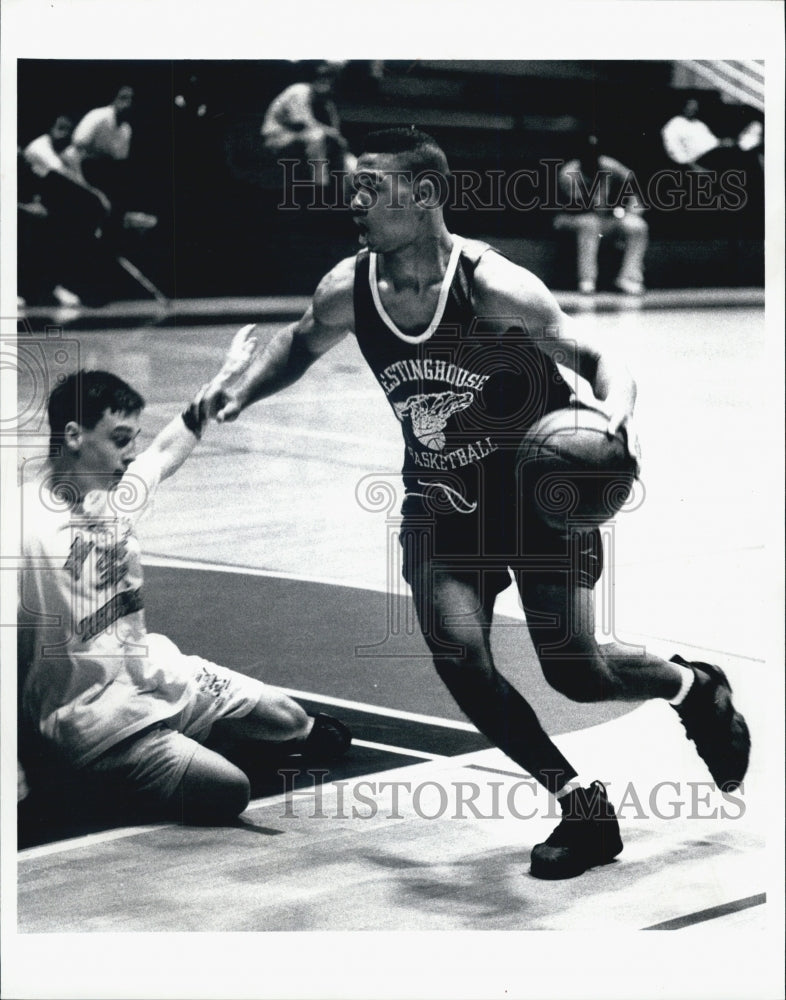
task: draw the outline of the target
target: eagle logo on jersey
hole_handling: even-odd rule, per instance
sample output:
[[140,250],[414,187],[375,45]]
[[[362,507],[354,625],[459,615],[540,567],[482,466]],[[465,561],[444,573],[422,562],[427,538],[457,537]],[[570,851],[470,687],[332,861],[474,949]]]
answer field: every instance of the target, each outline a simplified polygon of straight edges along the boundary
[[393,404],[397,416],[402,423],[407,415],[411,417],[412,429],[417,439],[431,450],[438,451],[444,448],[446,441],[444,429],[450,416],[467,408],[472,404],[474,397],[472,392],[458,393],[446,391],[441,393],[415,394],[402,403],[397,402]]

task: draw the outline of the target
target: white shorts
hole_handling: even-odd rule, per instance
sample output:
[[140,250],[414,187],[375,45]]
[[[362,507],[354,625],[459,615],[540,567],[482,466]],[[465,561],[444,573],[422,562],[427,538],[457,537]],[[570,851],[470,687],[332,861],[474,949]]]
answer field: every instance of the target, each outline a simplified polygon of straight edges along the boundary
[[187,705],[174,716],[164,721],[167,726],[200,742],[206,740],[214,723],[221,719],[241,718],[249,714],[261,699],[273,692],[264,683],[233,670],[217,665],[198,656],[183,656],[195,673],[197,690]]
[[255,679],[195,656],[184,657],[191,669],[196,671],[196,691],[188,704],[174,716],[154,724],[123,740],[85,766],[85,771],[99,773],[119,780],[150,801],[165,801],[173,795],[199,747],[208,738],[213,724],[222,719],[241,718],[249,714],[264,695],[272,695],[272,689]]

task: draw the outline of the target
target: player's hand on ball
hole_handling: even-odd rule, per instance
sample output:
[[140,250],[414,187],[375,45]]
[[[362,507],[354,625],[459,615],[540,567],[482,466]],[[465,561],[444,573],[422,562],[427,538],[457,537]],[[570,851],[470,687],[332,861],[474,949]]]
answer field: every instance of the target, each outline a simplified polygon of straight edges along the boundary
[[626,441],[628,452],[635,464],[635,473],[637,477],[640,475],[642,454],[639,439],[630,412],[610,416],[607,432],[610,437],[615,437],[619,432]]

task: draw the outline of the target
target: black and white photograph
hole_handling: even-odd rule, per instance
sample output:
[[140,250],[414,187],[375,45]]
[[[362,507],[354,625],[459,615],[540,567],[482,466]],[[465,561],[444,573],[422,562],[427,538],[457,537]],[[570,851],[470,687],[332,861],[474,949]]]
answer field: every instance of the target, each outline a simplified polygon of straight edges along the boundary
[[2,676],[2,1000],[211,998],[773,998],[783,996],[783,217],[783,6],[774,3],[636,2],[352,7],[3,1],[2,72]]

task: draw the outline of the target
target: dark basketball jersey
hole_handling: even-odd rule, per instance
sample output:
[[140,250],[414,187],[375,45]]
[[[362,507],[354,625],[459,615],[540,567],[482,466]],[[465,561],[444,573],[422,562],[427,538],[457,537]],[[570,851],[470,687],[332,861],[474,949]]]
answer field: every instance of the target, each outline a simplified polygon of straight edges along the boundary
[[485,244],[456,238],[433,320],[424,332],[413,336],[399,330],[384,310],[376,287],[376,256],[364,249],[357,255],[354,288],[355,330],[361,351],[375,375],[401,425],[406,447],[402,472],[407,493],[421,494],[425,484],[438,482],[449,487],[455,503],[475,508],[487,486],[512,489],[516,451],[524,430],[552,410],[567,405],[571,394],[552,359],[538,347],[534,336],[512,317],[505,332],[493,329],[492,318],[478,317],[473,310],[472,295],[475,268],[484,252],[497,252]]

